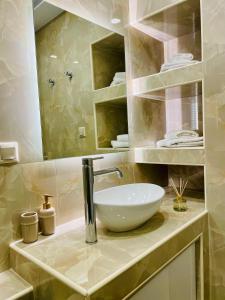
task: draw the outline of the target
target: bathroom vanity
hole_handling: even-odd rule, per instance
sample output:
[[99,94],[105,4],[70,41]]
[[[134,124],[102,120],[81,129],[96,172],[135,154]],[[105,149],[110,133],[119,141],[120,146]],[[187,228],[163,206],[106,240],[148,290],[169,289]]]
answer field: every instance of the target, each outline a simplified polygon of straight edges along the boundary
[[[207,253],[203,253],[203,248],[207,243],[207,213],[202,203],[196,199],[191,199],[188,211],[183,213],[174,212],[171,206],[172,197],[166,196],[159,212],[144,225],[130,232],[114,233],[106,230],[98,224],[99,239],[96,245],[89,245],[84,242],[84,220],[80,219],[63,225],[59,227],[55,236],[47,237],[40,237],[39,241],[31,245],[26,245],[20,241],[15,242],[10,245],[11,251],[11,263],[16,272],[33,285],[36,293],[44,299],[139,299],[146,299],[146,295],[155,295],[156,299],[181,299],[173,297],[174,293],[178,296],[184,294],[183,299],[187,300],[204,299],[204,286],[207,282],[203,269],[203,258],[207,260]],[[156,298],[164,295],[168,295],[163,298]]]

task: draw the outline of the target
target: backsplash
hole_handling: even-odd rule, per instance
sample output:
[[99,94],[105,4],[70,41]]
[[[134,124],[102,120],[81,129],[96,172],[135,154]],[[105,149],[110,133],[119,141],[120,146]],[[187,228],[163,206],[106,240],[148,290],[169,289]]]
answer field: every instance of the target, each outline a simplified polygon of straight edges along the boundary
[[[59,225],[84,215],[83,206],[82,166],[81,161],[81,156],[76,158],[70,158],[17,165],[9,167],[0,167],[0,246],[1,250],[0,255],[0,271],[6,270],[9,266],[8,253],[8,244],[11,240],[20,238],[19,216],[23,211],[39,209],[43,201],[42,195],[46,193],[50,194],[54,196],[52,203],[56,210],[57,218],[57,225]],[[95,186],[96,190],[118,185],[137,182],[148,182],[157,183],[165,186],[167,183],[167,170],[165,166],[149,165],[139,165],[129,162],[132,153],[124,152],[125,153],[105,154],[103,160],[97,160],[95,163],[95,170],[116,166],[120,168],[124,175],[122,179],[118,178],[116,174],[111,174],[100,176],[95,178]],[[163,168],[166,172],[161,172]]]

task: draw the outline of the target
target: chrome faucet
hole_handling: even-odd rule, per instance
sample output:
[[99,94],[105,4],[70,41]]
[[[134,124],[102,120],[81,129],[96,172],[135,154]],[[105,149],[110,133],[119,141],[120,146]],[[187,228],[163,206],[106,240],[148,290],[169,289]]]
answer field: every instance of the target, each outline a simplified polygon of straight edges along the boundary
[[97,157],[93,158],[83,158],[82,160],[83,182],[84,198],[85,204],[85,225],[86,243],[90,244],[97,243],[96,215],[94,201],[94,177],[100,175],[111,173],[118,173],[119,177],[122,178],[123,176],[122,172],[117,168],[113,168],[105,169],[97,171],[94,171],[93,166],[93,160],[102,159],[105,157]]

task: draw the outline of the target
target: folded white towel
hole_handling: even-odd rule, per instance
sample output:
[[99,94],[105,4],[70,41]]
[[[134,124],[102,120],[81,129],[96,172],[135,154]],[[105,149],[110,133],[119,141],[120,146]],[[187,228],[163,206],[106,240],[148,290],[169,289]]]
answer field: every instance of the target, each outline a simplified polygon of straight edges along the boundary
[[129,137],[128,134],[124,134],[120,135],[117,135],[117,141],[124,142],[128,142],[129,141]]
[[176,144],[166,147],[169,148],[177,148],[192,147],[200,147],[204,145],[203,142],[204,141],[200,141],[198,142],[194,142],[186,143]]
[[112,140],[111,143],[112,147],[115,148],[128,148],[129,146],[129,142],[127,141],[122,141],[124,142],[120,141]]
[[156,143],[157,145],[157,147],[190,147],[199,146],[203,145],[203,137],[180,137],[182,138],[165,139],[161,140]]
[[177,130],[173,131],[166,133],[164,137],[165,137],[165,139],[181,138],[182,137],[198,137],[199,135],[196,131],[190,130]]
[[119,84],[125,83],[126,79],[126,72],[116,72],[113,78],[113,80],[110,85],[111,86],[113,86]]
[[125,80],[126,78],[126,72],[116,72],[113,79],[120,79]]
[[121,79],[115,79],[111,82],[110,86],[115,86],[116,85],[125,83],[125,80]]

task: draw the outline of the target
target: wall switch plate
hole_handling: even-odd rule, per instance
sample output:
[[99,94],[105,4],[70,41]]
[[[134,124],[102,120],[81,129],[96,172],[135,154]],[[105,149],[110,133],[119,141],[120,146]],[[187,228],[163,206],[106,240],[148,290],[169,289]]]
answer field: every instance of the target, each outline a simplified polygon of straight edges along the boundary
[[0,142],[0,164],[10,164],[17,163],[19,162],[19,158],[18,143],[16,142]]
[[86,137],[86,128],[84,127],[79,127],[79,137],[82,138]]

